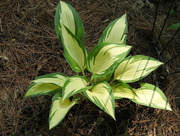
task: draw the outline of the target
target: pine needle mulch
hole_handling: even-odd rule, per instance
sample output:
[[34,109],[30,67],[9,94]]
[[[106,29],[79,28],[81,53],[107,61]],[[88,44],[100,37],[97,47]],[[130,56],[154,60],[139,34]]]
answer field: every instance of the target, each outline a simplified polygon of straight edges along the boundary
[[[156,50],[153,45],[158,36],[167,13],[168,3],[162,1],[157,19],[155,31],[151,33],[155,11],[156,3],[151,3],[154,5],[140,4],[135,1],[129,1],[91,0],[65,0],[69,3],[77,10],[85,26],[86,36],[85,46],[90,50],[95,46],[104,28],[112,21],[125,13],[129,14],[128,15],[129,30],[128,35],[128,44],[134,47],[129,55],[140,54],[151,56],[168,63],[146,78],[143,81],[157,85],[162,89],[168,98],[172,106],[172,112],[137,105],[125,99],[116,101],[116,122],[111,118],[89,102],[82,103],[72,108],[64,120],[54,129],[48,131],[48,115],[51,102],[51,96],[42,96],[34,98],[24,98],[26,88],[35,77],[42,75],[56,72],[60,72],[69,75],[73,74],[63,56],[63,49],[60,45],[54,30],[54,18],[55,8],[58,4],[58,0],[12,0],[1,0],[0,5],[0,108],[0,136],[7,136],[72,136],[121,136],[125,135],[146,136],[178,136],[180,133],[180,113],[179,115],[180,99],[179,89],[180,77],[178,72],[180,66],[178,57],[171,59],[180,52],[179,43],[180,45],[179,33],[171,43],[170,47],[162,54],[160,59]],[[157,46],[162,50],[168,41],[173,35],[174,31],[165,29]],[[176,23],[180,15],[178,9],[175,16],[170,16],[165,28],[169,25]],[[177,1],[175,5],[179,4]]]

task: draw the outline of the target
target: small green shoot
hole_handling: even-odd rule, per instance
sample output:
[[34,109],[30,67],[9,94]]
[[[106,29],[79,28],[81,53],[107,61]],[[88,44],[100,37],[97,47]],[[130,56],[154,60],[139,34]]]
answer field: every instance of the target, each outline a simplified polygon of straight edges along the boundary
[[180,23],[175,23],[177,24],[173,24],[168,27],[168,29],[174,30],[178,30],[180,27]]
[[15,136],[15,132],[13,132],[8,136]]

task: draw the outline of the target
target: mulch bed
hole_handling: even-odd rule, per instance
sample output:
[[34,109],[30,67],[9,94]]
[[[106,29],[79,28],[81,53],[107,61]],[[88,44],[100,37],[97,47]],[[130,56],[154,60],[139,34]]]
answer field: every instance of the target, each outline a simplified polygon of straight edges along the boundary
[[[112,21],[125,13],[128,13],[128,19],[129,27],[127,44],[134,46],[129,55],[140,54],[150,56],[163,61],[165,65],[157,70],[142,81],[154,84],[160,87],[166,95],[172,106],[172,112],[137,105],[125,99],[116,101],[116,122],[88,101],[73,107],[64,120],[58,126],[51,130],[48,129],[48,119],[49,109],[51,102],[51,96],[43,96],[32,98],[24,98],[27,87],[34,78],[41,75],[58,72],[70,75],[74,74],[65,60],[63,56],[63,49],[60,45],[54,29],[54,17],[55,9],[59,1],[55,0],[1,0],[0,3],[0,108],[0,135],[3,136],[83,136],[121,136],[125,135],[144,136],[176,136],[180,135],[180,98],[180,75],[178,72],[180,69],[179,56],[171,60],[174,56],[178,56],[180,49],[180,37],[178,33],[164,53],[159,57],[157,51],[154,46],[167,14],[169,3],[165,1],[161,1],[160,8],[158,14],[154,33],[152,33],[153,22],[157,3],[156,1],[150,5],[144,3],[144,5],[135,0],[126,0],[122,1],[114,0],[64,0],[73,6],[78,12],[85,26],[86,36],[85,44],[88,50],[91,50],[96,44],[104,28]],[[162,50],[175,31],[166,29],[168,26],[179,21],[180,16],[179,2],[175,1],[173,8],[176,10],[175,15],[169,17],[164,30],[158,44],[158,48]]]

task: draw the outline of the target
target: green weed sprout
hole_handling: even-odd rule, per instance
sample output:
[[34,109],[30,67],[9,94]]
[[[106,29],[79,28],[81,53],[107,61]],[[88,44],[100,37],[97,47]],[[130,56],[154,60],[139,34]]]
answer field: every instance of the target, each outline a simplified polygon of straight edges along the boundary
[[168,29],[175,30],[176,30],[180,29],[180,23],[175,23],[177,24],[173,24],[168,27]]
[[[132,46],[126,45],[128,27],[126,14],[115,20],[108,25],[103,32],[98,42],[97,46],[93,48],[91,52],[88,53],[84,45],[84,26],[76,10],[70,5],[62,1],[61,0],[56,9],[55,18],[55,28],[57,35],[61,42],[64,50],[64,55],[72,70],[78,74],[70,77],[60,73],[54,73],[37,77],[27,89],[25,96],[26,97],[45,95],[53,95],[49,116],[49,129],[53,128],[61,122],[69,110],[76,104],[83,101],[86,97],[88,99],[97,106],[109,115],[115,120],[115,100],[118,99],[126,98],[138,104],[155,108],[171,110],[170,104],[162,91],[157,87],[148,83],[141,83],[138,89],[133,88],[127,83],[138,81],[148,75],[163,63],[151,57],[140,55],[131,56],[127,57],[127,56]],[[91,77],[87,76],[91,72]]]

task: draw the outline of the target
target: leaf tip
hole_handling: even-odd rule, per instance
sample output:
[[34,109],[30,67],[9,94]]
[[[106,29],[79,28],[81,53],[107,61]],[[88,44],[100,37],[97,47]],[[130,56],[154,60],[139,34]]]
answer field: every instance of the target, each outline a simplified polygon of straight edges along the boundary
[[26,92],[24,98],[25,98],[29,97],[28,92]]
[[113,119],[116,121],[115,115],[113,115]]
[[169,104],[168,104],[167,108],[165,110],[173,111]]
[[122,16],[126,16],[124,17],[127,18],[127,13],[126,13]]
[[49,130],[50,130],[56,126],[51,124],[53,123],[49,123]]
[[61,103],[63,103],[67,98],[68,97],[62,97]]

